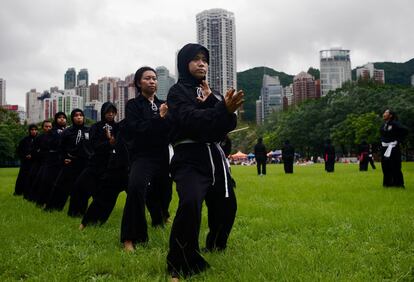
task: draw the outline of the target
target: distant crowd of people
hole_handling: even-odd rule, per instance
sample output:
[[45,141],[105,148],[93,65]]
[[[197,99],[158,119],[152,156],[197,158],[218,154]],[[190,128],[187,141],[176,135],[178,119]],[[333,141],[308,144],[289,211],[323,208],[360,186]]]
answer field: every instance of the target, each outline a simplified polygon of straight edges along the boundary
[[[381,144],[381,160],[383,175],[383,187],[404,187],[403,175],[401,171],[401,152],[400,145],[408,134],[407,128],[401,125],[398,120],[397,114],[387,108],[383,114],[383,120],[384,122],[380,128]],[[367,171],[369,163],[373,169],[376,169],[373,154],[373,146],[365,141],[362,141],[358,148],[359,171]],[[260,176],[266,175],[267,151],[263,142],[262,138],[258,138],[258,141],[254,148],[255,157],[257,168],[257,174]],[[284,165],[284,169],[285,173],[289,174],[293,173],[293,165],[295,158],[295,152],[294,148],[287,139],[282,149],[281,159]],[[336,158],[335,149],[330,139],[327,139],[324,144],[323,159],[325,166],[325,171],[330,173],[334,171]],[[317,160],[310,160],[311,164]],[[298,165],[304,163],[298,161]]]

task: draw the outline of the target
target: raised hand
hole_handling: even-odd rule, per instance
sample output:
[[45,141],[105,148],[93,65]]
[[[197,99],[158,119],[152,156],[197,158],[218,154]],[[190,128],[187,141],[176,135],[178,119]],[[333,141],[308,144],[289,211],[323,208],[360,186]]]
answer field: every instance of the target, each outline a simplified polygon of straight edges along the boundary
[[160,117],[163,118],[164,118],[168,111],[168,107],[166,103],[162,103],[164,104],[161,104],[159,109],[160,113]]
[[201,102],[204,102],[212,93],[212,92],[206,80],[203,80],[201,84],[200,85],[201,90],[203,95],[203,97],[197,97],[197,100]]
[[226,107],[229,113],[233,113],[243,104],[244,100],[244,94],[243,90],[239,90],[236,94],[234,89],[233,88],[228,90],[225,97],[225,101]]

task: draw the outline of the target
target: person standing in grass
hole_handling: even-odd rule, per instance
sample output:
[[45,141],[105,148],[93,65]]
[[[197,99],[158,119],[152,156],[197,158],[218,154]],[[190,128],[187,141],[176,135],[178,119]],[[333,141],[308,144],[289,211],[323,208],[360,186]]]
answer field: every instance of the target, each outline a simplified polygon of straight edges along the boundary
[[85,147],[85,140],[89,140],[89,128],[84,125],[84,114],[82,110],[78,109],[74,109],[71,113],[72,126],[64,130],[61,136],[60,150],[61,150],[63,161],[63,166],[57,178],[48,201],[44,210],[55,210],[62,211],[67,200],[73,189],[73,186],[77,178],[85,167],[85,163],[88,156]]
[[286,140],[283,148],[282,149],[282,158],[284,165],[284,169],[285,173],[290,174],[288,173],[293,173],[294,153],[295,155],[294,147],[290,144],[289,140]]
[[219,144],[232,129],[236,128],[237,120],[235,112],[243,103],[243,91],[228,90],[225,98],[217,92],[211,90],[206,80],[207,71],[209,62],[209,53],[206,48],[198,44],[187,44],[178,52],[177,63],[179,75],[178,82],[170,89],[167,100],[172,123],[171,140],[174,145],[174,155],[171,161],[171,174],[175,182],[179,200],[178,207],[171,231],[167,261],[167,269],[173,281],[178,281],[180,276],[189,276],[205,270],[209,265],[201,254],[198,241],[200,232],[202,204],[205,199],[208,210],[208,221],[209,231],[206,241],[206,251],[224,250],[235,219],[237,204],[230,173],[223,150]]
[[369,154],[369,146],[366,141],[362,141],[360,145],[359,146],[358,152],[359,156],[359,170],[362,171],[366,171],[368,170]]
[[50,134],[47,134],[46,137],[42,142],[45,148],[46,152],[45,158],[43,163],[39,170],[38,177],[39,179],[37,193],[36,202],[39,206],[43,207],[49,199],[52,188],[55,181],[62,167],[62,157],[59,150],[60,140],[61,135],[66,127],[66,122],[67,118],[65,112],[59,112],[55,114],[55,115]]
[[[88,225],[102,224],[106,222],[110,215],[116,203],[119,193],[127,187],[128,169],[128,160],[125,156],[125,151],[119,137],[119,124],[115,122],[115,117],[117,113],[116,107],[110,102],[105,102],[101,108],[101,120],[92,126],[90,132],[90,140],[91,156],[86,167],[75,184],[79,201],[80,209],[80,213],[86,211],[84,215],[79,229],[82,230]],[[124,156],[123,165],[119,166],[113,163],[121,156]],[[90,194],[93,199],[89,207],[87,207],[88,201]]]
[[331,144],[331,140],[329,139],[327,139],[325,143],[324,150],[325,169],[328,172],[334,172],[335,160],[336,158],[335,153],[335,149],[333,145]]
[[259,139],[258,137],[258,143],[255,145],[254,150],[255,157],[256,161],[257,169],[257,173],[259,176],[266,175],[266,165],[267,157],[266,148],[264,144],[263,145],[263,140],[261,136]]
[[31,168],[33,163],[32,154],[33,147],[34,141],[38,133],[38,129],[35,124],[31,124],[28,128],[28,136],[24,137],[19,143],[17,149],[17,154],[19,157],[21,163],[18,176],[16,180],[14,195],[18,196],[23,195],[25,188],[27,187]]
[[374,161],[373,150],[372,144],[369,144],[368,160],[373,170],[377,169],[376,168]]
[[148,240],[147,222],[145,214],[145,205],[149,210],[153,226],[164,226],[168,219],[169,215],[165,209],[171,200],[172,184],[169,178],[169,141],[168,137],[170,126],[167,116],[168,109],[167,104],[156,97],[157,83],[157,75],[155,70],[149,67],[142,67],[135,72],[134,83],[139,95],[135,98],[128,101],[126,108],[125,126],[121,131],[128,145],[128,150],[130,154],[131,164],[127,191],[127,195],[122,218],[120,239],[126,251],[133,251],[138,244],[145,244]]
[[381,143],[381,160],[383,175],[383,187],[400,187],[404,188],[404,182],[403,175],[401,169],[401,153],[400,146],[409,131],[398,122],[398,118],[396,113],[388,109],[383,112],[383,118],[384,122],[380,129]]

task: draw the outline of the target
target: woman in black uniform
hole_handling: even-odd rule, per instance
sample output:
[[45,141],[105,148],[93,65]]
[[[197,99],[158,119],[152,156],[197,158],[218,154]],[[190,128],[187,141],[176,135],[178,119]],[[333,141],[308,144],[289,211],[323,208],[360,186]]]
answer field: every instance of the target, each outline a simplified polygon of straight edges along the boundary
[[[156,97],[157,77],[155,70],[149,67],[142,67],[135,73],[134,82],[138,93],[137,97],[128,101],[126,107],[125,127],[121,132],[127,143],[131,162],[126,201],[123,214],[121,228],[121,240],[126,251],[134,251],[136,244],[148,242],[147,222],[145,215],[145,204],[149,210],[153,226],[163,226],[168,216],[164,208],[165,195],[169,196],[168,202],[171,201],[171,184],[169,180],[169,151],[168,147],[169,141],[168,136],[170,127],[167,118],[168,106]],[[156,178],[157,182],[153,183]]]
[[380,129],[381,141],[381,160],[383,175],[383,187],[400,187],[404,188],[404,182],[403,175],[401,169],[401,154],[400,145],[408,133],[408,130],[399,123],[396,113],[388,109],[383,113],[383,117],[384,123]]
[[198,240],[200,229],[202,204],[205,199],[208,209],[208,225],[210,230],[206,242],[206,251],[224,250],[235,218],[237,206],[230,173],[224,153],[219,144],[225,138],[226,134],[236,127],[237,119],[234,113],[242,104],[244,95],[242,91],[235,93],[234,89],[229,90],[225,98],[219,93],[211,90],[206,81],[206,77],[209,60],[209,53],[206,48],[198,44],[187,44],[179,51],[177,60],[179,76],[178,82],[170,89],[167,100],[172,124],[171,138],[174,145],[174,156],[171,163],[171,173],[174,180],[179,198],[179,204],[171,231],[167,260],[168,270],[174,280],[178,280],[179,276],[187,276],[200,272],[207,268],[208,264],[201,255]]

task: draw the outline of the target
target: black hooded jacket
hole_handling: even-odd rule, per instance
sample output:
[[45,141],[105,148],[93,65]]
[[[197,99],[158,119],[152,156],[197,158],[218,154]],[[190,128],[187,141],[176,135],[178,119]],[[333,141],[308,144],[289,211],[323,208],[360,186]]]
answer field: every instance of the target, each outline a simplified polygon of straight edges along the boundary
[[90,127],[90,144],[89,146],[91,155],[90,159],[88,163],[89,166],[104,167],[106,168],[108,165],[108,161],[112,154],[116,154],[115,145],[111,145],[107,136],[107,127],[111,133],[111,135],[117,137],[119,129],[119,125],[114,121],[108,123],[105,119],[105,114],[111,109],[115,112],[117,112],[116,108],[114,104],[110,102],[105,102],[101,108],[101,120]]
[[26,156],[32,154],[33,152],[34,141],[36,137],[31,136],[30,133],[30,127],[29,129],[29,135],[23,138],[19,143],[17,149],[17,154],[21,161],[27,161]]
[[192,76],[188,69],[189,62],[200,52],[204,52],[208,61],[209,59],[209,53],[206,48],[198,44],[188,44],[182,48],[178,54],[177,63],[179,75],[179,80],[169,91],[167,102],[169,109],[168,111],[171,118],[172,126],[170,138],[173,144],[188,139],[201,143],[214,142],[219,142],[223,140],[228,132],[234,129],[237,123],[236,115],[233,113],[228,113],[223,96],[219,93],[213,90],[213,94],[208,97],[206,101],[200,103],[197,99],[197,89],[202,82]]
[[87,151],[85,147],[85,140],[89,140],[89,128],[84,125],[85,124],[79,125],[75,125],[73,121],[74,114],[77,112],[83,112],[78,109],[72,110],[71,117],[72,123],[73,125],[63,131],[61,137],[61,146],[62,154],[64,159],[87,159],[88,157]]
[[155,95],[153,103],[157,106],[157,110],[151,108],[151,103],[144,95],[138,95],[137,97],[128,101],[126,105],[126,114],[124,126],[122,128],[122,135],[126,143],[127,143],[131,161],[135,160],[138,157],[153,157],[168,156],[168,147],[169,141],[168,137],[169,133],[170,125],[168,118],[161,118],[159,111],[160,106],[165,101],[159,100]]
[[392,120],[392,121],[385,122],[381,127],[380,129],[381,141],[386,143],[396,141],[399,143],[403,142],[408,133],[408,130],[397,121],[396,120]]

